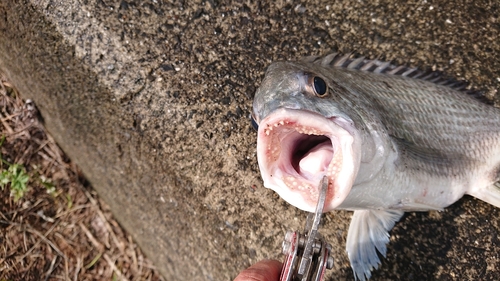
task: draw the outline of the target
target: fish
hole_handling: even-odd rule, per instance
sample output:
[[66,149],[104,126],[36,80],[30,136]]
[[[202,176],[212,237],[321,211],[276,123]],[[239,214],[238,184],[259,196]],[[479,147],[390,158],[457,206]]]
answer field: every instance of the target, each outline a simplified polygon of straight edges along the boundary
[[264,186],[273,190],[291,205],[308,212],[313,212],[318,199],[318,185],[323,176],[328,176],[329,183],[324,212],[336,209],[354,211],[346,238],[346,251],[356,280],[368,280],[381,263],[377,252],[386,257],[389,232],[406,212],[442,210],[467,194],[500,208],[500,109],[480,100],[481,92],[467,89],[467,83],[446,77],[442,73],[393,64],[379,60],[335,53],[324,56],[314,56],[295,61],[280,61],[270,64],[253,100],[252,121],[257,129],[257,159]]

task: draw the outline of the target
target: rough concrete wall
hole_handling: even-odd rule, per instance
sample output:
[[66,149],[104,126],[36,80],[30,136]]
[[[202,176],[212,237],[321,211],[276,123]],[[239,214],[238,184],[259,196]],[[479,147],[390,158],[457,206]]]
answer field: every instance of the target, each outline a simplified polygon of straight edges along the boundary
[[[27,97],[34,99],[42,114],[47,128],[65,151],[82,169],[87,178],[111,207],[116,217],[131,234],[168,280],[231,280],[239,270],[264,257],[280,258],[280,244],[286,230],[301,228],[306,216],[261,186],[255,156],[255,137],[248,120],[253,94],[263,75],[266,66],[272,61],[327,53],[333,50],[355,51],[370,57],[383,57],[402,63],[443,69],[452,75],[461,76],[486,89],[491,96],[500,88],[499,5],[496,1],[479,1],[449,5],[447,1],[398,3],[390,1],[286,1],[278,2],[182,1],[167,3],[163,1],[101,0],[69,1],[28,0],[0,2],[0,71],[5,72]],[[499,267],[498,224],[499,210],[469,197],[442,213],[410,214],[394,229],[387,258],[373,280],[400,279],[428,280],[499,279],[495,269]],[[344,249],[350,213],[334,212],[327,215],[321,231],[334,246],[335,266],[330,275],[335,280],[353,280]]]

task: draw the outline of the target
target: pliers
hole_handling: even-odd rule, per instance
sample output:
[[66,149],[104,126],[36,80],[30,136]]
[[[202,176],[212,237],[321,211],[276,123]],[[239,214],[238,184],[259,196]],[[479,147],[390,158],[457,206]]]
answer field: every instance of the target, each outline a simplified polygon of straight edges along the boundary
[[315,212],[308,215],[305,226],[304,233],[297,231],[288,231],[285,236],[282,246],[282,251],[286,256],[281,274],[280,281],[322,281],[326,270],[333,268],[334,260],[331,254],[331,245],[324,240],[318,231],[320,220],[322,215],[328,187],[328,177],[324,176],[320,183],[320,191],[317,206]]

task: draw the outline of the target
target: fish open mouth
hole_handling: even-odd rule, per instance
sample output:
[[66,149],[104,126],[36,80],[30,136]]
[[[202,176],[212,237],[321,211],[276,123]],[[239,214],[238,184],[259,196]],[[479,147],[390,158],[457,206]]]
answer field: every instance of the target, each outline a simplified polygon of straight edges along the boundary
[[327,136],[306,135],[299,133],[294,133],[299,135],[297,136],[293,136],[292,145],[292,149],[287,152],[290,153],[291,163],[296,172],[304,177],[309,179],[318,173],[324,170],[326,166],[330,163],[333,156],[333,149],[331,141]]
[[318,114],[306,111],[287,109],[282,108],[275,111],[260,122],[259,127],[257,145],[257,154],[261,173],[266,187],[273,189],[284,199],[293,205],[303,210],[313,212],[317,203],[319,192],[318,187],[321,180],[325,174],[329,179],[329,184],[324,211],[328,211],[336,207],[347,195],[350,190],[356,172],[354,168],[354,157],[352,150],[353,136],[345,129],[335,122],[335,118],[326,118]]

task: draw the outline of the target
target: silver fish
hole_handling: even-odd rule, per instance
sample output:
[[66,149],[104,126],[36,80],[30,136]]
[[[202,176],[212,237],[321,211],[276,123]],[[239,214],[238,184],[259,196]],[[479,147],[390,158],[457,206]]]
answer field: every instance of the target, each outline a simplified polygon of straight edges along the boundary
[[500,178],[500,110],[475,99],[463,91],[464,85],[432,72],[428,73],[411,68],[363,58],[352,58],[348,55],[333,54],[323,57],[309,57],[297,62],[275,62],[269,66],[264,79],[255,95],[252,115],[258,126],[257,155],[260,169],[265,186],[274,190],[285,200],[296,207],[309,212],[314,211],[318,195],[317,187],[322,177],[327,174],[330,183],[324,210],[342,209],[354,211],[347,238],[346,249],[356,279],[365,280],[371,278],[371,270],[381,265],[376,251],[385,256],[390,230],[406,211],[441,210],[468,194],[494,205],[500,208],[500,191],[497,185]]

